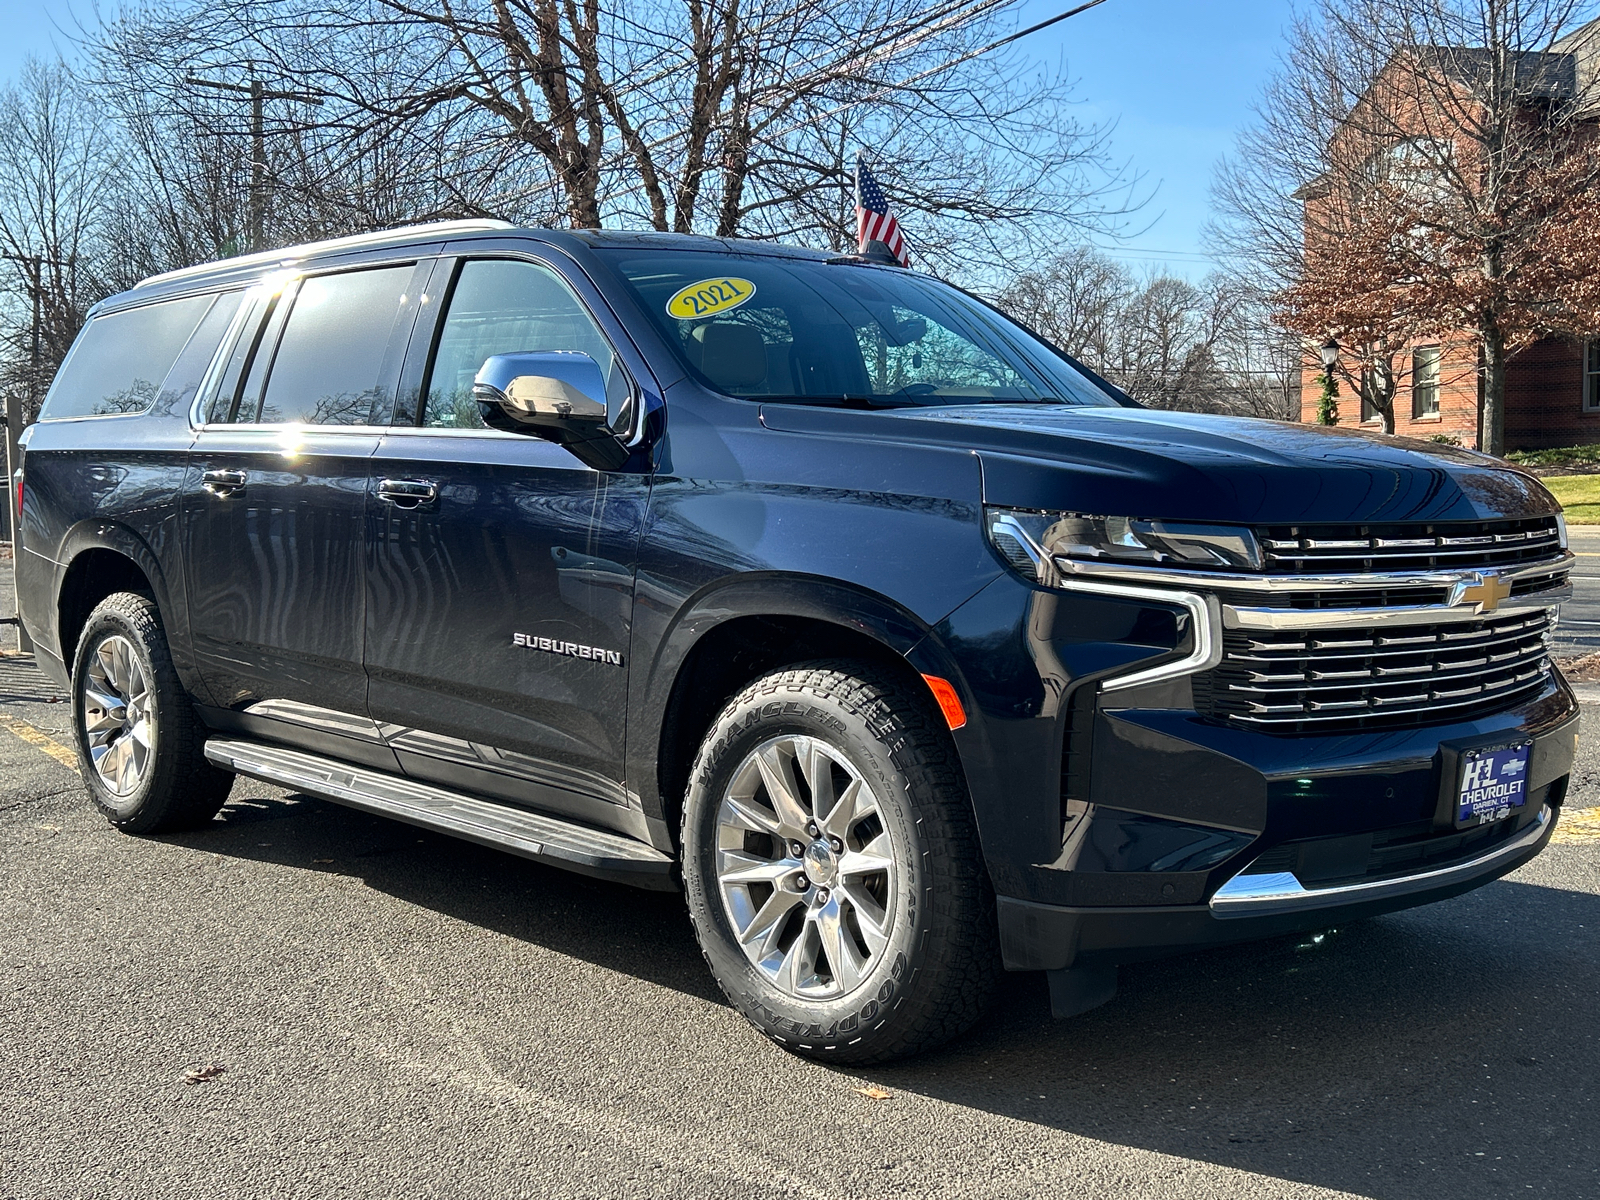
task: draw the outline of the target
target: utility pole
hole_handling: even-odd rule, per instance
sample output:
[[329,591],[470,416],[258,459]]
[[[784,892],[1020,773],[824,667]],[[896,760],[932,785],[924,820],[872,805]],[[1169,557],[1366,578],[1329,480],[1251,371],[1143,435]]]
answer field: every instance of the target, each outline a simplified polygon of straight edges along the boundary
[[189,76],[184,80],[188,85],[250,96],[251,107],[250,123],[251,161],[249,203],[249,251],[264,250],[264,226],[267,186],[265,152],[265,101],[270,100],[285,100],[320,106],[324,103],[321,98],[304,93],[268,89],[260,79],[253,77],[244,85]]

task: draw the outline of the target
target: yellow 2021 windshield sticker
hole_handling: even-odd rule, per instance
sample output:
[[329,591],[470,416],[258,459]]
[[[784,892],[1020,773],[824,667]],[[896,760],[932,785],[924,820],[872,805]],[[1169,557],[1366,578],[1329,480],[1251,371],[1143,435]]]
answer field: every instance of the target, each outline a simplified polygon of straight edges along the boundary
[[739,278],[724,277],[694,282],[675,293],[666,305],[669,315],[681,319],[694,319],[728,311],[746,302],[755,294],[756,288],[752,282]]

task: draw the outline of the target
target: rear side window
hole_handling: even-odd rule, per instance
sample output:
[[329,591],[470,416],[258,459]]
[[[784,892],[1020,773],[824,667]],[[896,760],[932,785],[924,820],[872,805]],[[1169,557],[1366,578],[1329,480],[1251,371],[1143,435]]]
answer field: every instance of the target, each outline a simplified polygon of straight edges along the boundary
[[291,422],[320,425],[357,425],[388,424],[392,410],[391,371],[396,357],[389,350],[415,265],[307,277],[300,283],[268,374],[258,419],[263,423]]
[[156,303],[94,317],[79,336],[51,388],[41,412],[41,420],[144,412],[152,406],[181,351],[213,303],[214,297],[206,295]]

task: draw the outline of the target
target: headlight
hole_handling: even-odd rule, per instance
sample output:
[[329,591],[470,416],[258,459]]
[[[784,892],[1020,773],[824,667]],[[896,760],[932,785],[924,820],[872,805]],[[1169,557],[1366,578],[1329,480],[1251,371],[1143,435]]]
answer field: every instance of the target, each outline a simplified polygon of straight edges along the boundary
[[985,510],[988,535],[996,548],[1019,572],[1041,583],[1052,583],[1056,573],[1051,559],[1059,557],[1081,560],[1212,570],[1261,570],[1261,549],[1251,529],[1243,527],[1084,514],[989,507]]

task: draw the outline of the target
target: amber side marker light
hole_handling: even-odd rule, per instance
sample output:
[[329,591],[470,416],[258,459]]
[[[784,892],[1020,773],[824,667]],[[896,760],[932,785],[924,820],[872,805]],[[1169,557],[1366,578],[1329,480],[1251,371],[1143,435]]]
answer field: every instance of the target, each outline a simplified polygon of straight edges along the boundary
[[941,677],[924,674],[923,678],[930,688],[937,701],[950,729],[956,730],[967,724],[967,718],[958,695],[949,681]]

